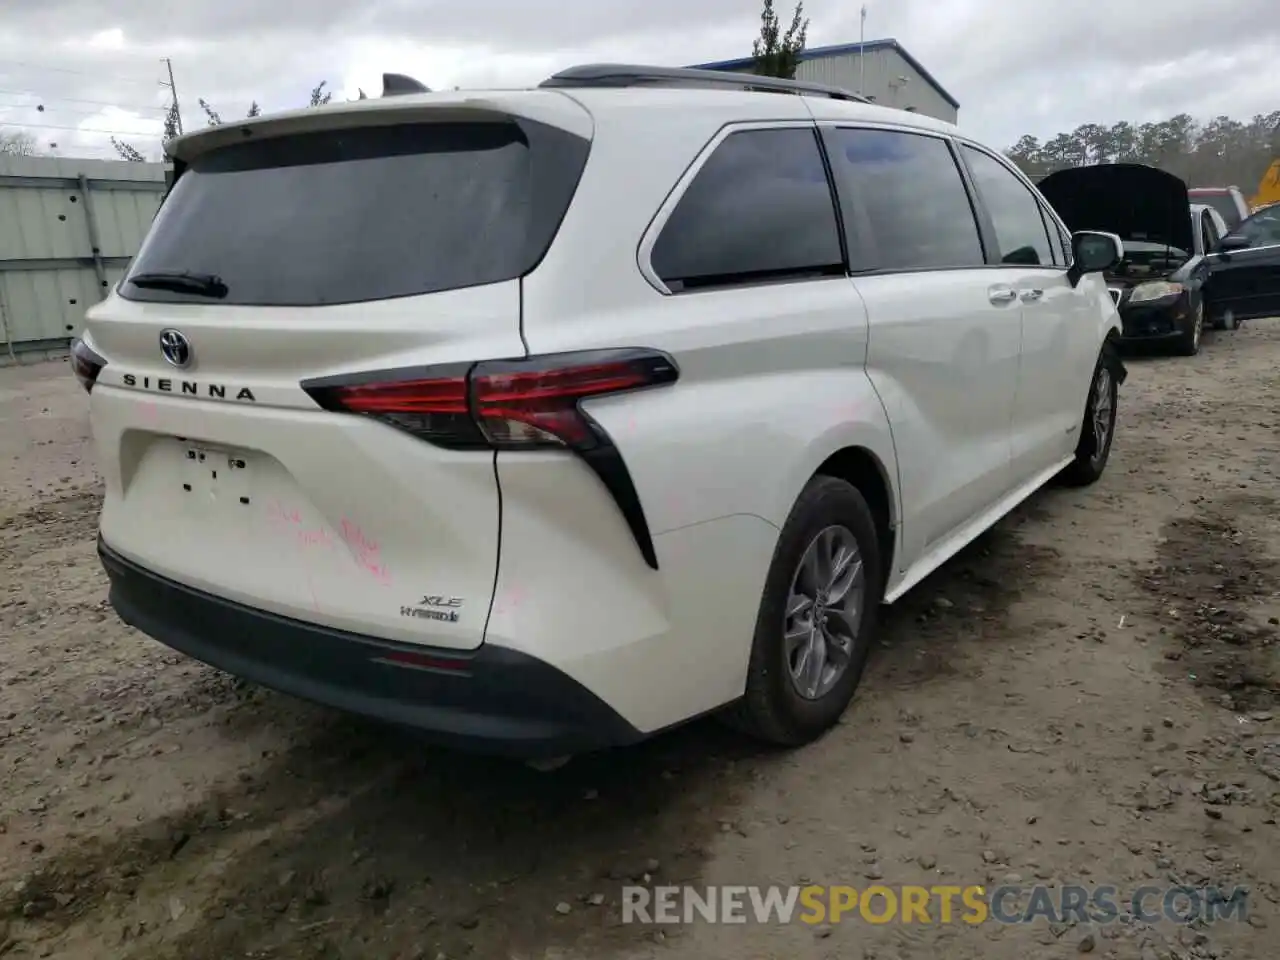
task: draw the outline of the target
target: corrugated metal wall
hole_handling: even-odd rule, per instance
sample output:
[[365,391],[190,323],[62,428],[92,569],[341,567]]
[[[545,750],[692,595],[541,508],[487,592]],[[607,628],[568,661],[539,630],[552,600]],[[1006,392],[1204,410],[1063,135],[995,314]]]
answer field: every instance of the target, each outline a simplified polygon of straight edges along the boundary
[[0,365],[64,350],[70,338],[80,333],[85,309],[105,297],[118,280],[143,239],[162,198],[165,186],[163,164],[46,158],[0,157]]
[[[958,110],[939,94],[933,85],[893,49],[872,49],[867,51],[863,92],[881,105],[902,109],[913,108],[918,113],[952,123],[957,123]],[[828,56],[816,56],[797,65],[796,79],[829,84],[853,91],[858,91],[861,72],[858,52]]]
[[[796,79],[827,84],[858,93],[861,84],[863,94],[881,105],[901,109],[911,109],[921,114],[952,123],[958,123],[958,109],[937,91],[936,87],[894,49],[872,47],[866,51],[865,76],[860,65],[860,55],[857,51],[813,56],[797,64]],[[753,66],[747,65],[734,68],[735,72],[749,74],[753,72]]]

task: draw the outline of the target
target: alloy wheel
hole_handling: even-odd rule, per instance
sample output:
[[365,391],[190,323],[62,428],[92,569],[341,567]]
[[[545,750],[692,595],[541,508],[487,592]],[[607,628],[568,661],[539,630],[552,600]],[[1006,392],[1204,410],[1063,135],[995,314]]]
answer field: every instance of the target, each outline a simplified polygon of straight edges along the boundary
[[1112,425],[1111,421],[1113,409],[1112,386],[1112,372],[1103,364],[1098,370],[1095,380],[1092,402],[1092,425],[1094,444],[1094,459],[1100,458],[1106,451]]
[[855,536],[844,526],[834,525],[825,528],[814,537],[802,555],[790,586],[784,620],[784,650],[792,683],[797,693],[806,700],[819,700],[836,685],[849,669],[867,595],[867,583],[864,563]]

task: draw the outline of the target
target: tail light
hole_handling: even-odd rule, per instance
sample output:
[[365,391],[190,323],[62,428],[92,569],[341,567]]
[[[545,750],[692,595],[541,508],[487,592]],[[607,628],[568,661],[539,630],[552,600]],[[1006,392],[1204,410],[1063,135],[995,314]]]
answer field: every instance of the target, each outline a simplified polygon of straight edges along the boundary
[[674,360],[664,353],[643,347],[549,355],[308,380],[300,385],[324,410],[368,415],[433,444],[452,449],[523,450],[553,448],[566,449],[582,457],[606,485],[628,523],[648,564],[657,570],[656,555],[639,500],[626,465],[608,433],[580,406],[585,399],[675,383],[679,374]]
[[71,344],[70,353],[70,362],[74,375],[86,392],[91,392],[101,371],[106,364],[106,360],[100,356],[87,345],[82,338],[77,337]]

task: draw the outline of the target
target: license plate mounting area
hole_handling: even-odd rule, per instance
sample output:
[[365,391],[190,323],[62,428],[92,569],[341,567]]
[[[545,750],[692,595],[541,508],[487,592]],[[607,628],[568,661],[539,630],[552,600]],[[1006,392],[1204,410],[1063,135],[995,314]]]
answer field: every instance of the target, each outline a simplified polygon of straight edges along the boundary
[[183,466],[182,490],[189,495],[196,495],[205,500],[246,507],[252,504],[251,487],[252,457],[247,452],[211,444],[180,440]]

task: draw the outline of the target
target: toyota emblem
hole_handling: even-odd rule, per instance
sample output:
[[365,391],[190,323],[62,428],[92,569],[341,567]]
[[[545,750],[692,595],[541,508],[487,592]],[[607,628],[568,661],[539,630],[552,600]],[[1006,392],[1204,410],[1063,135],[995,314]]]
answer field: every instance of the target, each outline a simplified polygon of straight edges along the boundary
[[192,359],[192,349],[189,341],[186,336],[176,329],[169,328],[162,331],[159,336],[160,349],[165,360],[174,367],[183,368],[190,366]]

